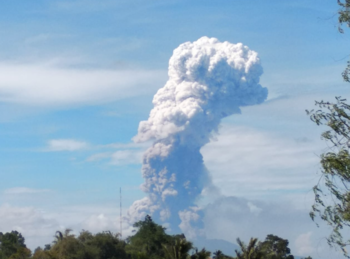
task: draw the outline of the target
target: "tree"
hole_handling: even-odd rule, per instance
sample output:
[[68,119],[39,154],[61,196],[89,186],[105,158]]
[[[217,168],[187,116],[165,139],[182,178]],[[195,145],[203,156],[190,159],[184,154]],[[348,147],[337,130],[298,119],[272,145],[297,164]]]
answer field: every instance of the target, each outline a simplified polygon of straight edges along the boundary
[[26,248],[25,241],[24,237],[20,233],[16,231],[11,231],[13,232],[6,233],[4,234],[0,232],[0,259],[5,259],[9,258],[13,255],[20,252],[24,253],[28,250],[30,256],[30,251],[29,249],[25,250]]
[[65,230],[63,234],[61,231],[56,231],[56,233],[54,237],[55,237],[55,240],[53,242],[54,244],[58,244],[60,242],[64,240],[62,239],[73,237],[75,236],[69,233],[73,232],[71,231],[73,230],[68,228],[66,229]]
[[33,259],[118,259],[129,259],[130,257],[126,252],[126,245],[125,241],[119,239],[119,234],[114,234],[108,230],[94,235],[88,231],[82,230],[77,238],[75,235],[70,234],[71,229],[67,229],[63,232],[57,231],[54,237],[53,245],[46,245],[44,250],[39,247],[34,251]]
[[[236,251],[236,259],[294,259],[294,257],[291,253],[289,246],[289,241],[281,238],[277,236],[270,234],[265,239],[263,242],[259,242],[257,238],[251,238],[249,244],[245,245],[238,237],[237,242],[241,251]],[[215,252],[215,258],[230,258],[222,255],[221,251]]]
[[211,254],[211,252],[206,250],[205,248],[202,248],[202,250],[198,251],[198,249],[195,249],[195,251],[190,257],[190,259],[209,259]]
[[233,259],[233,257],[226,255],[220,250],[218,250],[214,252],[213,255],[213,259]]
[[240,247],[240,250],[242,251],[235,250],[237,259],[264,259],[263,254],[259,246],[259,243],[257,238],[251,238],[249,243],[250,244],[246,245],[238,238],[237,237],[237,242]]
[[[350,227],[350,156],[349,152],[350,142],[350,105],[346,103],[346,99],[340,97],[336,97],[336,101],[332,103],[323,101],[317,102],[318,110],[306,111],[312,121],[319,125],[324,125],[329,128],[322,134],[322,138],[329,144],[329,149],[320,156],[321,170],[321,177],[317,185],[313,188],[315,196],[315,202],[310,213],[310,217],[314,220],[317,215],[331,226],[332,230],[327,240],[329,245],[341,248],[345,256],[349,257],[346,250],[346,246],[350,244],[350,240],[344,240],[342,232],[344,227]],[[342,25],[350,26],[350,0],[337,0],[340,7],[338,19],[339,23],[339,31],[343,33]],[[348,61],[347,66],[342,74],[343,80],[350,83],[350,61]]]
[[[341,26],[344,24],[348,27],[350,27],[350,0],[345,0],[344,2],[340,0],[338,0],[338,3],[341,8],[339,12],[338,20],[339,22],[339,30],[342,34],[344,31]],[[345,69],[342,74],[343,78],[346,82],[350,82],[350,59],[347,63],[347,67]]]
[[83,243],[70,233],[72,230],[67,228],[64,233],[57,231],[55,236],[56,240],[52,243],[54,244],[51,249],[47,251],[47,255],[53,259],[94,259],[96,255],[89,250]]
[[82,242],[83,243],[87,243],[94,239],[94,235],[90,232],[85,230],[82,230],[79,235],[78,238],[78,240]]
[[43,249],[39,247],[35,249],[34,253],[32,258],[35,259],[51,259],[51,257],[48,251],[49,250],[43,250]]
[[343,33],[343,29],[340,27],[344,24],[346,24],[348,28],[349,26],[350,28],[350,14],[349,10],[350,6],[350,0],[346,0],[344,1],[338,0],[338,3],[341,8],[339,12],[339,18],[338,16],[339,26],[339,30],[342,34]]
[[265,255],[265,257],[263,258],[270,259],[294,259],[294,256],[290,254],[290,248],[288,247],[289,241],[285,239],[283,239],[277,236],[271,234],[266,237],[265,241],[259,244],[259,246],[261,250]]
[[19,247],[21,248],[17,249],[16,253],[12,254],[9,258],[10,259],[27,259],[31,258],[31,252],[28,248],[24,247]]
[[331,246],[335,245],[340,247],[347,257],[346,246],[350,244],[349,241],[344,241],[341,231],[346,226],[350,227],[350,155],[349,151],[350,145],[350,105],[346,103],[346,100],[337,97],[335,103],[323,102],[315,102],[321,108],[320,110],[308,112],[312,121],[319,125],[326,125],[329,129],[322,134],[322,138],[326,140],[330,145],[328,151],[320,156],[321,170],[321,178],[318,184],[313,188],[315,195],[315,202],[310,213],[311,218],[314,220],[316,215],[319,215],[321,219],[327,222],[332,228],[332,232],[328,238],[328,242]]
[[224,258],[224,255],[221,250],[218,250],[214,252],[213,254],[213,256],[214,254],[213,259],[220,259]]
[[114,234],[110,231],[106,231],[101,233],[97,233],[94,237],[90,232],[86,231],[82,231],[78,238],[85,246],[85,251],[89,254],[95,255],[92,258],[101,259],[109,259],[113,258],[124,259],[129,258],[125,250],[126,243],[119,239],[119,234]]
[[188,253],[193,247],[192,243],[186,240],[185,237],[175,237],[173,243],[171,244],[163,244],[163,248],[165,253],[165,258],[168,259],[185,259],[188,257]]
[[127,241],[129,244],[127,251],[135,258],[146,256],[150,258],[164,258],[165,254],[164,245],[171,245],[172,243],[173,237],[165,233],[165,228],[155,223],[148,214],[143,221],[138,221],[133,225],[137,230],[136,234],[128,238]]

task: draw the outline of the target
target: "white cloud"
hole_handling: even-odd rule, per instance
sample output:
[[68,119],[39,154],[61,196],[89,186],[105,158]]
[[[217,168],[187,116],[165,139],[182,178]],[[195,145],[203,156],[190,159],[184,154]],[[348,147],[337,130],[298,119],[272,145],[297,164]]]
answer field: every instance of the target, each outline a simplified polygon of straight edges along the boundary
[[[306,256],[310,255],[313,258],[325,259],[332,258],[343,258],[342,254],[333,250],[328,246],[325,237],[330,233],[328,228],[317,228],[316,224],[309,218],[308,211],[295,209],[295,207],[285,201],[276,203],[270,202],[269,203],[256,200],[249,200],[244,198],[230,197],[222,197],[205,207],[204,228],[207,238],[212,239],[222,239],[235,243],[238,236],[243,242],[248,242],[251,237],[256,237],[260,240],[264,240],[268,234],[272,234],[288,240],[292,255],[300,256],[301,255]],[[252,211],[252,204],[260,210],[258,214],[254,208]]]
[[312,232],[306,232],[308,233],[304,233],[298,236],[295,241],[295,246],[297,250],[298,255],[308,256],[309,255],[313,253],[314,249],[312,244],[311,239]]
[[[1,232],[9,232],[13,230],[16,230],[21,233],[26,239],[26,243],[29,247],[33,248],[39,245],[43,245],[51,242],[53,240],[51,238],[54,233],[59,227],[58,223],[54,218],[45,217],[43,213],[39,210],[33,207],[17,207],[6,204],[0,206],[0,219],[1,217],[0,226]],[[48,241],[48,236],[50,238]]]
[[88,230],[92,232],[95,232],[103,230],[105,231],[108,230],[117,229],[116,219],[114,222],[109,218],[102,213],[97,215],[96,214],[92,215],[81,224],[83,227],[83,228]]
[[[342,258],[342,256],[336,257],[323,241],[320,249],[316,248],[310,253],[312,244],[319,242],[318,238],[326,233],[325,229],[318,229],[309,217],[307,212],[296,210],[288,204],[270,204],[255,200],[231,197],[223,197],[206,208],[204,220],[207,238],[217,238],[235,242],[237,236],[246,241],[253,236],[263,240],[267,234],[274,234],[291,241],[290,246],[294,255],[302,253],[310,254],[313,258]],[[110,204],[90,204],[74,206],[57,206],[48,210],[44,210],[33,207],[22,207],[5,204],[0,206],[0,231],[5,232],[16,230],[22,233],[26,239],[26,244],[32,249],[52,242],[54,233],[58,230],[63,230],[71,227],[77,235],[83,228],[94,233],[106,230],[116,233],[120,232],[119,208]],[[123,221],[123,238],[132,234],[131,224],[135,221],[130,221],[124,216]],[[304,243],[309,246],[300,247],[300,241],[309,238],[311,243]],[[259,215],[252,209],[252,205],[259,209]],[[311,230],[316,235],[307,235]],[[122,209],[126,214],[127,208]],[[320,252],[321,256],[314,256]]]
[[[94,233],[109,230],[115,233],[120,232],[119,209],[111,204],[93,204],[73,206],[55,206],[47,211],[40,208],[30,206],[15,206],[8,204],[2,204],[0,207],[0,232],[9,232],[13,230],[19,231],[25,238],[25,242],[30,249],[34,249],[39,246],[43,247],[46,244],[53,242],[53,236],[57,230],[63,230],[70,227],[76,235],[83,229],[89,230]],[[132,227],[127,220],[123,220],[123,236],[126,237],[132,234]],[[128,208],[123,208],[124,212]]]
[[110,164],[120,166],[118,165],[137,164],[141,164],[143,154],[147,147],[149,147],[149,143],[116,143],[95,147],[101,149],[117,149],[117,151],[96,153],[90,156],[85,161],[92,162],[97,162],[103,160],[108,159]]
[[[61,219],[60,222],[65,227],[71,228],[76,233],[83,229],[89,230],[93,233],[104,231],[110,231],[116,233],[120,233],[120,212],[119,207],[114,204],[91,204],[87,205],[81,205],[62,207],[50,216]],[[126,220],[125,213],[123,214],[122,227],[123,237],[127,237],[132,234],[132,228],[131,223]],[[126,212],[127,208],[123,207],[122,211]]]
[[154,70],[149,71],[145,70],[113,70],[91,69],[77,69],[69,67],[58,67],[49,63],[43,64],[21,64],[0,62],[0,102],[20,104],[35,106],[60,107],[106,103],[128,97],[150,93],[154,93],[163,83],[166,78],[166,74],[164,71]]
[[48,141],[48,151],[74,151],[83,150],[89,147],[89,145],[87,142],[75,140],[73,139],[55,139]]
[[111,164],[115,165],[128,164],[141,164],[143,152],[142,151],[126,150],[121,150],[114,152],[111,157]]
[[202,149],[205,163],[211,174],[215,185],[220,187],[221,192],[225,195],[230,196],[239,196],[261,198],[264,196],[276,195],[279,191],[282,196],[289,192],[308,192],[316,182],[315,178],[318,167],[319,158],[314,152],[317,148],[314,143],[296,141],[292,138],[286,138],[263,132],[247,128],[235,127],[224,125],[219,136],[217,141],[211,142]]
[[24,187],[15,187],[13,188],[12,188],[4,190],[4,194],[11,195],[23,195],[34,194],[38,194],[43,193],[51,191],[47,189],[35,189]]
[[109,152],[103,152],[105,153],[100,153],[94,154],[90,156],[85,160],[88,162],[95,162],[100,161],[104,159],[109,158],[111,157],[111,153]]
[[133,231],[134,228],[125,220],[122,221],[122,231],[120,228],[120,217],[113,215],[106,215],[103,213],[99,213],[101,214],[93,214],[90,216],[79,225],[81,229],[85,229],[91,231],[89,232],[95,233],[103,231],[110,231],[116,233],[121,233],[124,238],[134,234]]
[[119,149],[145,149],[151,146],[152,143],[151,142],[147,142],[141,143],[129,142],[131,143],[115,143],[107,145],[105,146],[108,147]]

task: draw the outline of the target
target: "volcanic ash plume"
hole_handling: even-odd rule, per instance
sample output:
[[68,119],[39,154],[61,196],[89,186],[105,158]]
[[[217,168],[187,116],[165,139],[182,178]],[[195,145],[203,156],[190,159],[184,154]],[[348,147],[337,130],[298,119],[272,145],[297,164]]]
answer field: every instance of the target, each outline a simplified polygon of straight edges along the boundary
[[153,140],[153,145],[144,153],[142,171],[145,182],[142,187],[149,197],[135,202],[129,210],[131,220],[143,217],[146,213],[151,214],[157,219],[170,223],[172,228],[189,228],[188,221],[197,221],[199,217],[195,203],[196,199],[201,193],[203,188],[211,184],[209,175],[203,163],[203,158],[200,152],[201,147],[210,141],[212,134],[216,132],[221,119],[235,113],[240,113],[240,107],[262,103],[267,98],[267,89],[259,85],[259,79],[263,71],[257,53],[240,43],[234,44],[227,42],[220,42],[214,38],[203,37],[193,43],[187,42],[175,49],[169,63],[168,80],[164,87],[158,90],[153,99],[154,108],[152,109],[148,120],[140,122],[138,133],[134,140],[138,142]]

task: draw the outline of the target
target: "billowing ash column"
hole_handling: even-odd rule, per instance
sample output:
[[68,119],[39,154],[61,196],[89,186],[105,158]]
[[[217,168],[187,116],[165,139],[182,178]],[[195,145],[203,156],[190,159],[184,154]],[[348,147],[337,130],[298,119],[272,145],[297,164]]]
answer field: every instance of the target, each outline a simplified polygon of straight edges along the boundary
[[257,53],[240,43],[234,44],[227,42],[220,42],[214,38],[203,37],[194,42],[186,42],[175,49],[169,63],[169,79],[163,88],[159,89],[153,99],[154,108],[152,109],[148,120],[140,122],[138,133],[134,140],[138,142],[153,140],[153,145],[144,153],[142,171],[145,182],[141,189],[147,193],[148,197],[135,202],[129,210],[130,220],[141,219],[146,214],[152,214],[154,218],[169,223],[172,229],[181,228],[190,228],[189,221],[198,221],[200,217],[197,212],[195,201],[202,191],[204,187],[211,184],[200,150],[202,146],[209,142],[212,134],[216,132],[221,119],[235,113],[240,113],[240,107],[262,103],[267,98],[267,89],[259,85],[259,79],[263,71]]

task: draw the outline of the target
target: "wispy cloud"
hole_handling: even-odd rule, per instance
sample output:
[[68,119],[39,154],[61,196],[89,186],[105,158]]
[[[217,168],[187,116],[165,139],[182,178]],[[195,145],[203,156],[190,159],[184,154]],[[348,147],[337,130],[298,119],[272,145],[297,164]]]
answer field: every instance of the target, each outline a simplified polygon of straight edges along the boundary
[[148,143],[115,143],[106,145],[102,146],[99,146],[99,149],[117,149],[116,151],[102,152],[94,154],[90,156],[85,160],[88,162],[98,162],[104,160],[109,160],[110,165],[115,165],[117,166],[131,164],[141,164],[143,154],[145,150],[148,146]]
[[143,151],[125,150],[121,150],[113,153],[111,157],[111,164],[117,165],[128,164],[141,164],[142,159]]
[[49,141],[48,142],[48,146],[47,151],[77,151],[86,149],[90,146],[89,145],[87,142],[75,140],[73,139],[54,139]]
[[104,152],[102,153],[97,153],[90,156],[85,160],[88,162],[97,162],[111,157],[112,153],[110,152]]
[[151,146],[151,144],[150,142],[146,142],[140,143],[131,142],[129,143],[114,143],[106,145],[106,147],[109,147],[117,149],[143,149],[147,148]]
[[11,195],[23,195],[34,194],[38,194],[48,192],[51,190],[47,189],[35,189],[24,187],[15,187],[13,188],[12,188],[4,190],[4,194]]
[[36,106],[60,107],[98,104],[112,102],[123,98],[150,93],[154,93],[159,86],[163,84],[166,76],[165,71],[153,70],[137,70],[79,69],[68,67],[60,67],[53,65],[49,62],[45,64],[26,64],[8,63],[0,62],[0,102]]

